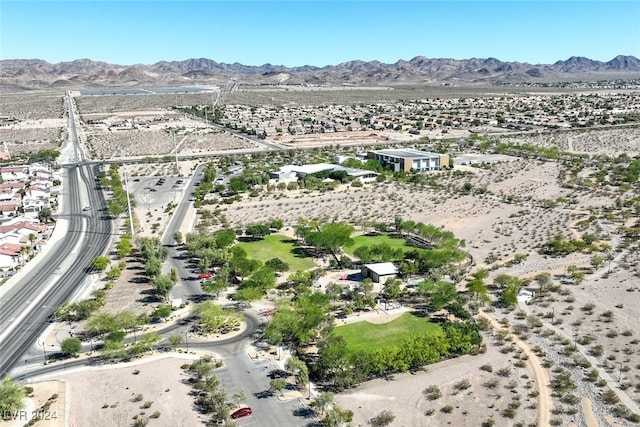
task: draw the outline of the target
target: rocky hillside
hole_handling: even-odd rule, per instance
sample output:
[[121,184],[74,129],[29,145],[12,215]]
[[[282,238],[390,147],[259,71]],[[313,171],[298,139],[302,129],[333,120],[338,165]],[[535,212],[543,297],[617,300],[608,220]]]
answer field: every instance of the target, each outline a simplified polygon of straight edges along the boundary
[[37,59],[0,60],[0,89],[35,89],[59,87],[77,88],[82,87],[112,87],[162,85],[224,84],[230,81],[242,84],[296,84],[337,85],[443,83],[492,85],[513,83],[640,78],[640,61],[637,57],[620,55],[607,62],[597,61],[582,57],[574,57],[551,64],[532,64],[517,62],[504,62],[494,58],[483,59],[477,58],[462,60],[443,58],[436,59],[419,56],[408,61],[400,60],[392,64],[387,64],[376,61],[353,61],[323,67],[305,66],[292,68],[267,64],[256,66],[220,63],[204,58],[179,61],[163,61],[149,65],[140,64],[125,66],[84,59],[53,64]]

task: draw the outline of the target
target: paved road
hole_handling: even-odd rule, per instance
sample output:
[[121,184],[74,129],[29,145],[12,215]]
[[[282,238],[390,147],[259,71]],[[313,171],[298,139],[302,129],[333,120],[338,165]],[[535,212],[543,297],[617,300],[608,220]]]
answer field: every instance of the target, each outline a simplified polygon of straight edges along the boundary
[[[0,317],[0,376],[9,375],[16,364],[20,364],[25,355],[29,358],[36,352],[44,351],[38,343],[38,339],[54,315],[55,307],[68,300],[86,284],[91,259],[105,251],[111,236],[111,222],[102,218],[99,212],[104,206],[104,199],[101,192],[95,190],[94,176],[97,172],[97,166],[84,164],[82,154],[78,146],[73,109],[69,108],[70,139],[68,148],[80,163],[64,166],[62,176],[63,187],[60,195],[62,211],[54,217],[64,229],[63,235],[54,242],[54,237],[46,244],[50,246],[30,265],[26,265],[24,274],[16,275],[15,279],[4,285],[2,291]],[[87,205],[92,206],[92,210],[83,213],[82,207]]]
[[[77,140],[73,105],[69,103],[69,123],[70,145],[66,151],[66,157],[72,165],[66,166],[63,181],[65,191],[61,194],[63,210],[57,217],[59,221],[67,221],[68,229],[37,265],[33,265],[29,277],[13,286],[2,298],[3,305],[0,314],[0,331],[4,331],[0,343],[0,375],[18,374],[22,380],[53,373],[76,366],[102,363],[97,357],[93,358],[37,367],[33,364],[27,367],[22,364],[23,358],[40,363],[44,358],[44,348],[38,347],[38,338],[46,327],[57,305],[70,299],[80,291],[87,278],[87,269],[92,258],[103,253],[111,237],[112,227],[111,221],[102,219],[99,210],[104,208],[103,194],[95,188],[94,178],[99,168],[86,162]],[[224,367],[217,372],[230,396],[241,391],[246,395],[248,404],[254,409],[254,415],[240,420],[238,426],[255,425],[268,427],[293,426],[305,426],[314,424],[313,414],[304,402],[296,399],[281,401],[275,396],[263,397],[270,380],[268,374],[278,366],[272,361],[251,359],[248,354],[248,345],[252,335],[259,333],[260,319],[255,312],[247,311],[247,329],[238,336],[212,343],[190,341],[190,347],[213,351],[224,359]],[[169,268],[176,267],[182,282],[174,291],[174,296],[196,301],[209,297],[202,292],[199,280],[187,280],[195,275],[187,269],[187,262],[178,248],[174,247],[173,234],[179,229],[191,205],[190,194],[195,188],[195,181],[200,181],[203,165],[195,173],[195,178],[188,181],[172,218],[161,240],[170,249]],[[189,327],[184,321],[163,328],[162,335],[167,336],[181,333]],[[87,204],[94,208],[90,211],[81,211]]]

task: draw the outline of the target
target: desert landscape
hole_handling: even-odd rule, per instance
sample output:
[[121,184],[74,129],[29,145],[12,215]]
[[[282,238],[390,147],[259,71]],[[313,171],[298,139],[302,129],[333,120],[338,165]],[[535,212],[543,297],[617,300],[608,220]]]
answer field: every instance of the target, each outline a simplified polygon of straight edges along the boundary
[[[223,227],[242,229],[257,222],[280,219],[285,224],[282,233],[291,237],[300,219],[315,219],[320,223],[344,221],[355,226],[356,235],[367,234],[370,222],[393,224],[395,218],[439,226],[463,241],[473,263],[455,283],[459,292],[466,292],[472,273],[485,269],[493,303],[501,291],[500,274],[527,280],[522,289],[535,293],[534,299],[520,299],[516,307],[506,308],[489,302],[477,313],[487,351],[426,366],[423,371],[393,375],[364,383],[335,395],[335,402],[352,411],[354,425],[366,425],[384,409],[393,412],[396,426],[449,425],[540,425],[629,426],[640,401],[640,343],[635,326],[640,315],[638,241],[627,232],[637,225],[637,182],[627,186],[597,181],[603,161],[640,154],[640,130],[637,126],[542,133],[487,135],[471,141],[467,129],[456,129],[447,134],[425,130],[415,137],[404,131],[389,131],[386,138],[364,140],[361,133],[346,134],[339,141],[317,134],[292,144],[293,135],[273,141],[288,149],[268,152],[258,141],[232,134],[197,117],[170,108],[176,105],[201,105],[211,101],[210,94],[79,96],[75,100],[82,124],[80,138],[91,160],[118,159],[128,162],[119,171],[133,177],[190,178],[198,164],[221,161],[197,156],[226,154],[247,167],[270,168],[291,162],[320,161],[369,149],[364,142],[380,147],[399,145],[432,150],[445,144],[451,151],[475,153],[478,160],[473,165],[455,165],[452,170],[429,172],[413,182],[392,179],[355,186],[343,183],[328,191],[277,188],[277,183],[259,185],[227,205],[221,193],[214,202],[192,206],[181,231],[185,236],[205,221],[211,233]],[[194,425],[205,420],[194,408],[180,366],[185,360],[170,358],[145,362],[144,357],[136,365],[70,373],[54,378],[64,383],[65,424],[41,422],[37,425],[129,425],[137,411],[162,413],[148,424],[171,425],[178,419]],[[59,146],[65,136],[61,94],[12,98],[10,115],[20,120],[0,129],[0,137],[11,153],[26,153]],[[104,310],[150,310],[127,297],[152,289],[133,282],[142,264],[131,263],[107,295]],[[138,236],[159,236],[171,214],[150,205],[137,193]],[[491,148],[499,144],[525,144],[543,148],[556,147],[567,156],[554,159],[513,149],[500,161],[491,160]],[[558,256],[542,250],[552,239],[578,239],[595,238],[596,248]],[[179,156],[194,158],[180,161],[180,170],[157,158],[175,155],[174,138]],[[36,387],[35,407],[53,391],[50,383]],[[393,319],[384,313],[358,320],[382,323]],[[153,403],[146,409],[133,399],[139,394]],[[543,293],[537,276],[550,273]],[[593,161],[580,162],[570,155],[588,155]],[[562,390],[551,385],[560,377],[567,387]],[[315,258],[316,265],[326,266],[326,260]],[[226,97],[248,95],[241,90]]]

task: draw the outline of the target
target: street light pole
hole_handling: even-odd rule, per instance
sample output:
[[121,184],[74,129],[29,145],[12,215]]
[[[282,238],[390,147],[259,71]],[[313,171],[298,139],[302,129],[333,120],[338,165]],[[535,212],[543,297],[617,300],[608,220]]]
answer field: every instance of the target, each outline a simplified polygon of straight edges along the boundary
[[622,362],[618,362],[619,364],[619,374],[618,383],[622,382],[621,381],[622,371]]
[[178,156],[176,139],[175,135],[175,131],[172,132],[173,138],[174,150],[175,154],[176,172],[177,173],[179,173]]
[[43,340],[42,345],[44,356],[44,363],[46,366],[47,356],[45,344],[45,340],[44,342]]
[[125,188],[127,201],[129,218],[130,226],[131,237],[133,238],[134,234],[134,228],[132,212],[131,207],[129,191],[127,175],[128,174],[124,173],[125,184]]

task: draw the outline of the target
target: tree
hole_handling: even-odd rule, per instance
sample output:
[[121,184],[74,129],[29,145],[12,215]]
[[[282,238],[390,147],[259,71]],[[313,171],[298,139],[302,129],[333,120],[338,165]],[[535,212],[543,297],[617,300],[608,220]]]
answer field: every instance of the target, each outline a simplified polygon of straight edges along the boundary
[[200,358],[191,364],[190,369],[191,370],[196,373],[197,380],[200,380],[204,378],[209,376],[209,374],[213,372],[214,368],[210,361],[204,358]]
[[283,379],[277,378],[279,379],[274,379],[270,381],[269,390],[271,392],[280,392],[282,397],[284,395],[282,391],[286,386],[287,384],[285,380]]
[[243,394],[245,393],[241,391],[237,393],[234,393],[232,397],[236,402],[236,403],[239,407],[240,403],[241,403],[246,401],[247,399],[245,394]]
[[445,307],[446,305],[457,297],[457,291],[454,285],[447,282],[439,282],[431,295],[431,301],[433,308],[437,311]]
[[171,306],[169,305],[160,305],[153,311],[152,316],[152,317],[159,318],[167,318],[171,316],[172,312],[173,311]]
[[176,231],[173,236],[175,241],[177,245],[182,245],[184,240],[183,235],[181,231]]
[[157,277],[161,272],[162,266],[162,261],[154,256],[149,259],[145,265],[145,273],[151,278]]
[[594,269],[598,269],[603,265],[604,265],[605,260],[603,256],[597,254],[591,257],[591,263],[594,268]]
[[168,339],[170,344],[174,347],[174,351],[175,349],[175,347],[180,344],[184,341],[183,337],[180,335],[170,335]]
[[253,239],[258,240],[262,239],[267,235],[271,234],[271,230],[268,224],[254,224],[247,227],[245,231],[247,235],[252,236]]
[[295,375],[298,388],[303,388],[308,384],[309,380],[309,375],[308,368],[305,363],[301,360],[294,356],[291,356],[287,361],[285,365],[285,369]]
[[351,410],[342,408],[337,405],[333,405],[333,407],[327,412],[325,417],[324,422],[328,427],[340,427],[347,423],[351,422],[353,418],[353,413]]
[[402,217],[398,216],[395,216],[394,221],[394,226],[396,233],[402,236],[402,234],[403,228],[402,230],[403,221]]
[[228,185],[229,190],[233,193],[238,193],[242,192],[247,191],[248,187],[247,185],[242,178],[238,177],[234,177],[230,179],[229,186]]
[[313,406],[319,409],[321,415],[323,415],[326,409],[333,403],[334,397],[334,393],[330,392],[321,392],[312,403],[312,407]]
[[288,270],[289,269],[289,265],[280,259],[278,258],[274,258],[265,262],[265,266],[272,268],[274,271],[279,272],[283,272]]
[[544,272],[546,273],[541,273],[535,276],[534,278],[537,283],[538,283],[539,287],[539,292],[541,296],[552,282],[551,278],[551,274]]
[[159,275],[154,279],[153,284],[155,292],[158,296],[160,296],[166,300],[173,288],[175,284],[173,280],[170,275]]
[[23,400],[25,396],[25,389],[18,385],[4,380],[0,386],[0,414],[8,414],[12,412],[16,412],[23,408]]
[[383,427],[387,426],[391,424],[395,418],[395,416],[392,411],[387,410],[383,410],[378,414],[370,420],[372,426],[377,427]]
[[82,345],[81,341],[75,337],[71,337],[62,341],[61,346],[61,350],[63,354],[68,355],[74,355],[81,351]]
[[490,299],[487,285],[485,284],[483,279],[479,278],[474,278],[468,282],[466,286],[468,291],[473,295],[475,299],[480,301],[484,303],[489,301]]
[[202,283],[203,291],[216,294],[217,297],[219,292],[223,291],[227,289],[229,285],[226,279],[221,277],[217,277],[216,279],[212,280],[208,280]]
[[108,267],[110,263],[110,259],[108,257],[104,256],[96,256],[91,262],[92,267],[96,269],[96,270],[103,271]]
[[51,220],[52,216],[52,212],[50,208],[48,207],[43,207],[39,212],[38,214],[38,218],[41,223],[47,223]]
[[401,292],[401,281],[393,278],[388,278],[385,282],[383,286],[383,290],[385,294],[388,298],[392,300],[396,300],[400,296]]
[[283,228],[284,224],[284,223],[282,219],[274,219],[269,222],[269,227],[277,231]]
[[325,224],[317,231],[310,232],[306,237],[307,242],[318,249],[330,252],[334,257],[337,263],[340,265],[340,261],[336,253],[344,246],[350,246],[354,243],[351,234],[355,231],[353,227],[343,222],[333,222]]
[[131,254],[132,250],[131,237],[130,235],[123,235],[120,240],[116,246],[117,252],[119,258],[123,258]]

